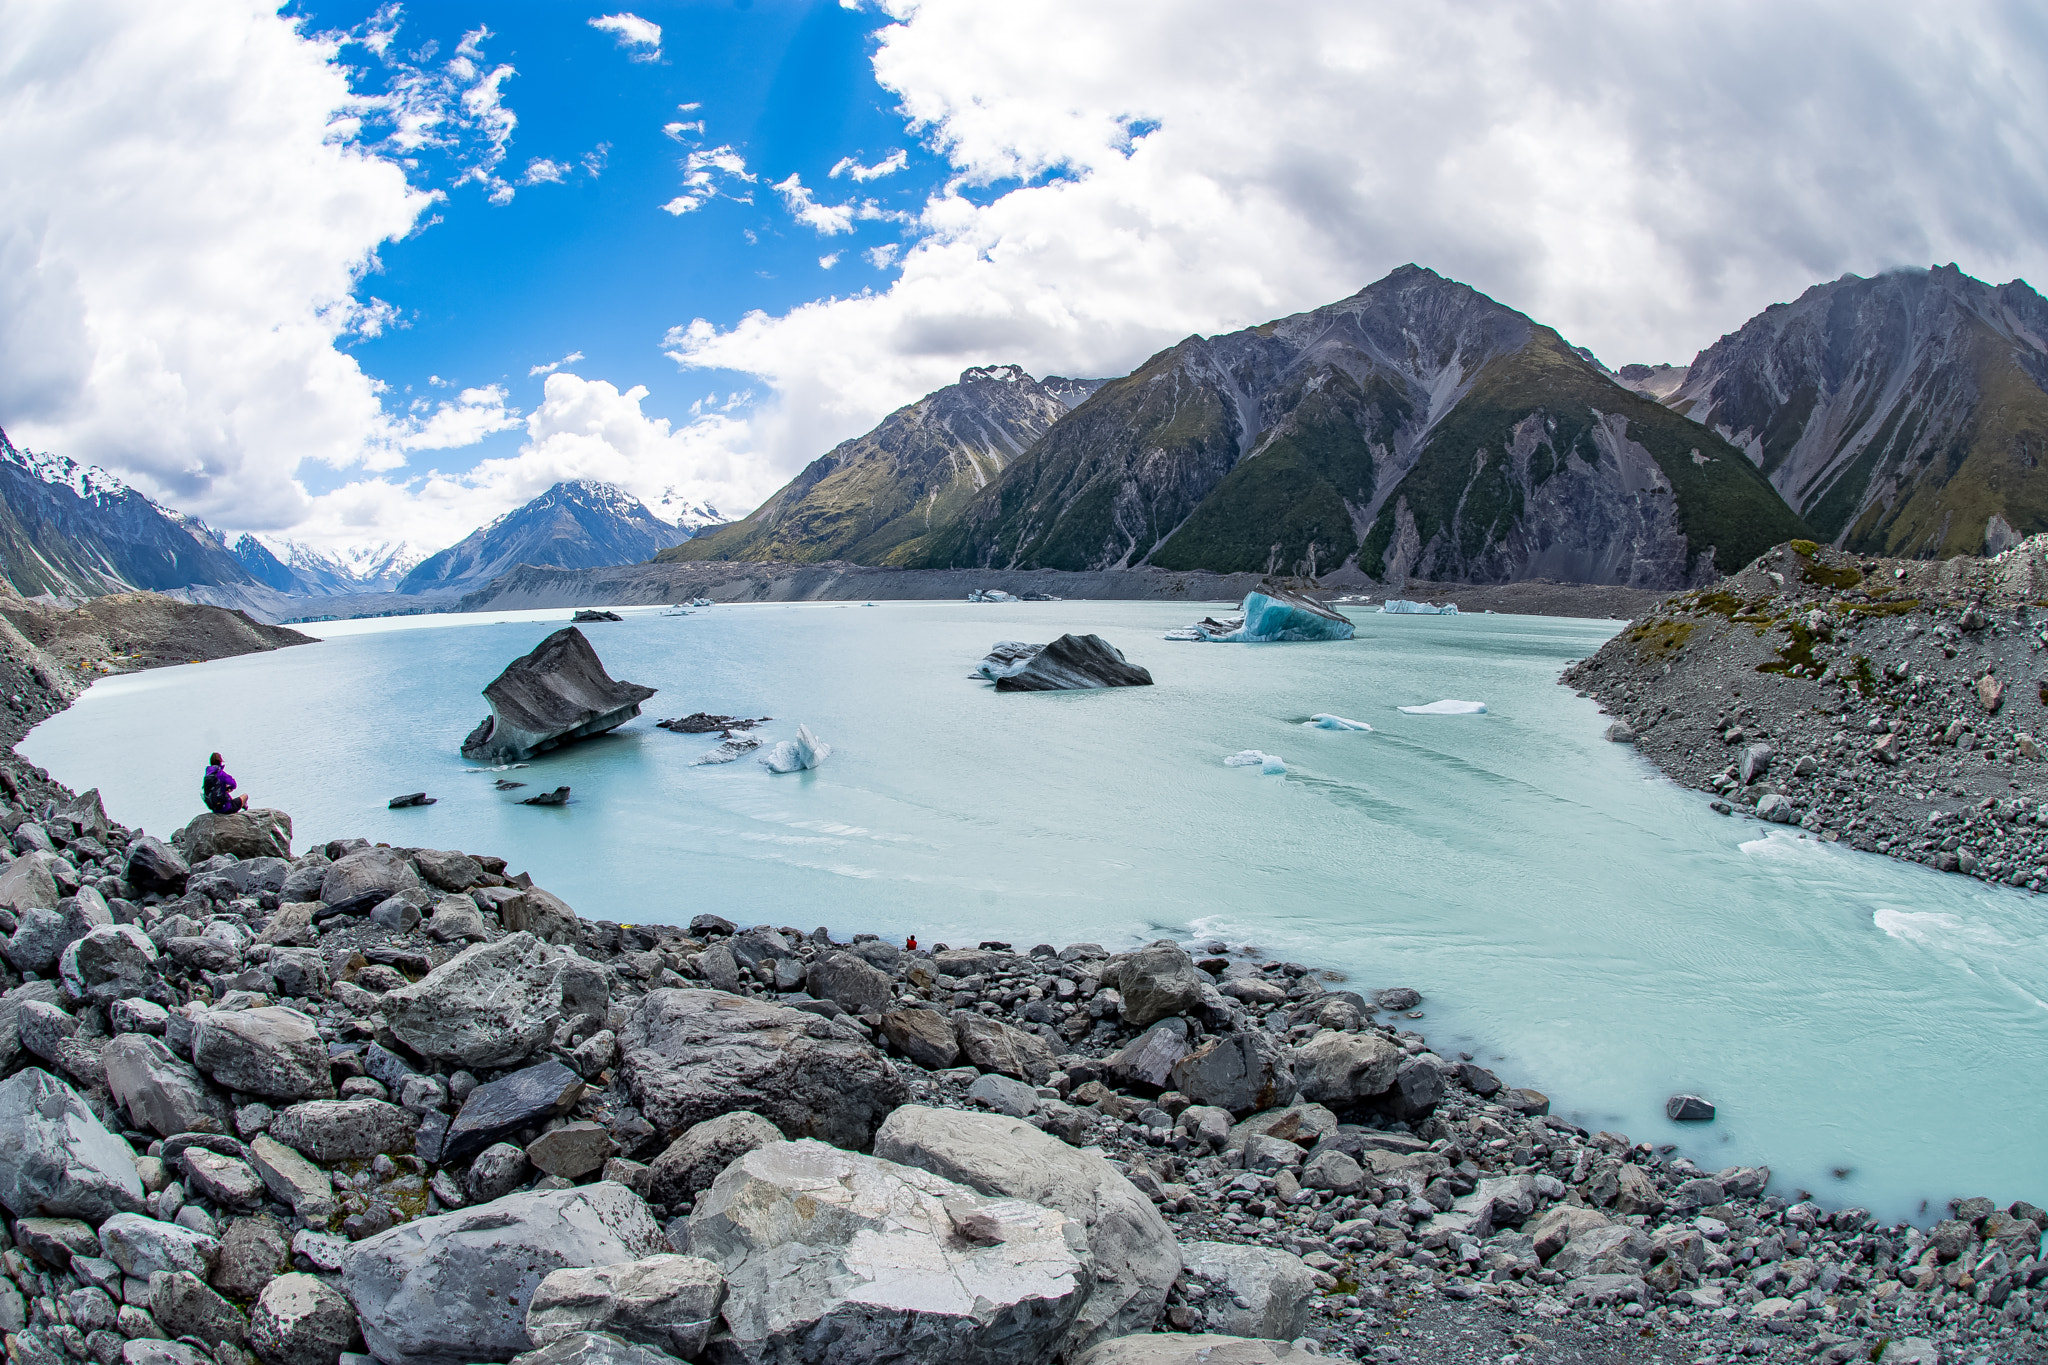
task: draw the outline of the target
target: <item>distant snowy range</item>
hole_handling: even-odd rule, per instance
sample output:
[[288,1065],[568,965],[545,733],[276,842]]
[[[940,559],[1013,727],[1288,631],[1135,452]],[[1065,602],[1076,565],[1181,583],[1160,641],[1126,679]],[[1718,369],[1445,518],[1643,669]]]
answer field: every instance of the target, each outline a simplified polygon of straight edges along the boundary
[[66,602],[135,589],[234,608],[274,621],[445,610],[464,593],[519,564],[579,569],[641,562],[725,521],[713,507],[665,499],[662,516],[616,485],[594,481],[564,481],[439,552],[403,540],[377,541],[330,553],[287,537],[245,532],[232,538],[199,519],[158,504],[106,470],[18,447],[0,433],[0,569],[22,595]]

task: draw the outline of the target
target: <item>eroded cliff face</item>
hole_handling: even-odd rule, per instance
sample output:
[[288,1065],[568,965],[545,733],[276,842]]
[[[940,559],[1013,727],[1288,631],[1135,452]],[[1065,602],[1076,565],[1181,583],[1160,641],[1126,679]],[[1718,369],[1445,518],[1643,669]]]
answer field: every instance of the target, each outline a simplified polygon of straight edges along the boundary
[[1850,274],[1767,310],[1699,354],[1667,401],[1675,409],[1740,446],[1823,538],[1859,552],[1921,557],[2000,552],[2021,536],[2048,529],[2048,370],[2048,302],[2022,281],[1992,287],[1949,266],[1923,271],[1898,271],[1867,280]]
[[1565,574],[1584,582],[1681,587],[1735,565],[1801,524],[1735,449],[1626,387],[1542,325],[1436,273],[1409,265],[1341,302],[1226,336],[1188,339],[1095,393],[969,505],[953,525],[933,532],[916,562],[933,567],[1042,567],[1081,570],[1149,564],[1175,569],[1318,574],[1352,561],[1375,578],[1423,577],[1487,583]]
[[970,500],[1037,441],[1096,381],[1059,379],[1043,385],[1015,365],[969,368],[958,381],[894,412],[871,432],[846,442],[815,461],[747,518],[665,552],[661,558],[807,562],[844,558],[866,563],[894,563],[917,557],[930,530],[955,518]]

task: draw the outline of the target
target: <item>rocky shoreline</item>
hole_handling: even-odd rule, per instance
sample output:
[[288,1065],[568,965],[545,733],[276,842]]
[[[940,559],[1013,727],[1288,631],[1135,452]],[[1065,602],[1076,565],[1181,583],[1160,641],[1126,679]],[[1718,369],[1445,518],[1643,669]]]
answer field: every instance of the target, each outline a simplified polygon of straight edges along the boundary
[[1819,839],[2037,892],[2048,886],[2048,766],[2041,758],[2048,736],[2048,537],[2032,537],[1991,560],[1960,557],[1941,563],[1856,557],[1800,541],[1777,547],[1712,588],[1674,595],[1562,676],[1618,719],[1609,736],[1632,743],[1675,782],[1714,794],[1726,810],[1793,827]]
[[[1354,990],[1336,974],[1214,944],[901,946],[859,933],[738,925],[707,914],[684,926],[618,924],[569,907],[493,856],[336,840],[297,850],[282,812],[199,818],[166,843],[125,828],[12,753],[1,759],[0,1200],[0,1328],[16,1364],[263,1365],[438,1365],[519,1358],[523,1365],[894,1359],[1153,1365],[1343,1358],[1382,1361],[2027,1361],[2048,1359],[2047,1212],[1965,1198],[1927,1230],[1771,1190],[1768,1169],[1698,1170],[1681,1152],[1567,1124],[1544,1097],[1426,1042],[1413,989]],[[28,705],[0,719],[10,741],[69,696],[30,677]],[[973,1285],[971,1302],[933,1293],[944,1284]]]

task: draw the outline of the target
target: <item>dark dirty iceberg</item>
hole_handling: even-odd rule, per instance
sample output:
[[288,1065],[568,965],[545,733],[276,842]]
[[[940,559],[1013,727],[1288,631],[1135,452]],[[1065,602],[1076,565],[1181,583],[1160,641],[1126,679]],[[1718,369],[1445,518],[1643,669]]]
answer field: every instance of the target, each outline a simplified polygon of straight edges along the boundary
[[1152,676],[1145,668],[1129,663],[1119,650],[1096,635],[1075,635],[1070,632],[1021,659],[995,677],[996,691],[1026,691],[1071,690],[1152,685]]
[[611,678],[584,635],[571,625],[552,634],[528,654],[514,661],[483,692],[493,711],[465,740],[460,751],[465,759],[492,764],[521,761],[571,741],[605,733],[640,714],[641,704],[655,694],[655,689]]

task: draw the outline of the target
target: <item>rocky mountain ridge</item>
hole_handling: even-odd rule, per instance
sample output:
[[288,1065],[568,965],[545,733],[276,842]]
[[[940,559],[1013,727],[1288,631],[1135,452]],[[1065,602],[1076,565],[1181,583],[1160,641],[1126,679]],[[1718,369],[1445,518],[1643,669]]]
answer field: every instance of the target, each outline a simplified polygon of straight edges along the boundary
[[839,559],[878,564],[909,562],[918,558],[931,531],[957,518],[970,501],[1100,383],[1058,379],[1042,384],[1016,365],[970,367],[957,381],[897,410],[866,435],[844,442],[813,462],[747,517],[663,552],[663,560],[709,559],[808,562]]
[[493,520],[453,546],[423,559],[398,582],[396,592],[406,594],[480,584],[520,564],[572,568],[636,563],[652,559],[657,552],[687,540],[691,533],[655,515],[638,499],[612,483],[587,480],[561,481],[524,505]]
[[[1709,580],[1804,526],[1734,447],[1621,385],[1550,329],[1436,273],[1410,265],[1338,303],[1220,337],[1189,337],[1123,378],[1084,385],[1060,379],[1060,408],[1030,448],[967,470],[953,454],[943,493],[885,482],[886,494],[840,471],[839,453],[815,463],[741,526],[778,526],[777,536],[730,531],[672,552],[671,557],[832,558],[924,568],[1107,570],[1138,566],[1320,576],[1352,564],[1376,582],[1428,577],[1490,584],[1532,577],[1662,588]],[[891,444],[915,403],[840,451]],[[815,490],[837,474],[826,517],[791,515],[821,501]]]
[[2048,385],[2048,301],[2020,280],[1994,286],[1967,276],[1952,264],[1927,270],[1898,270],[1867,279],[1851,274],[1807,290],[1796,302],[1772,306],[1703,351],[1683,370],[1665,366],[1634,381],[1624,378],[1742,448],[1822,538],[1856,553],[1916,557],[1999,553],[2023,536],[2048,529]]
[[75,599],[122,591],[179,588],[197,584],[254,584],[254,578],[204,523],[156,504],[108,472],[61,457],[21,450],[0,431],[0,560],[7,582],[25,596],[47,595]]

